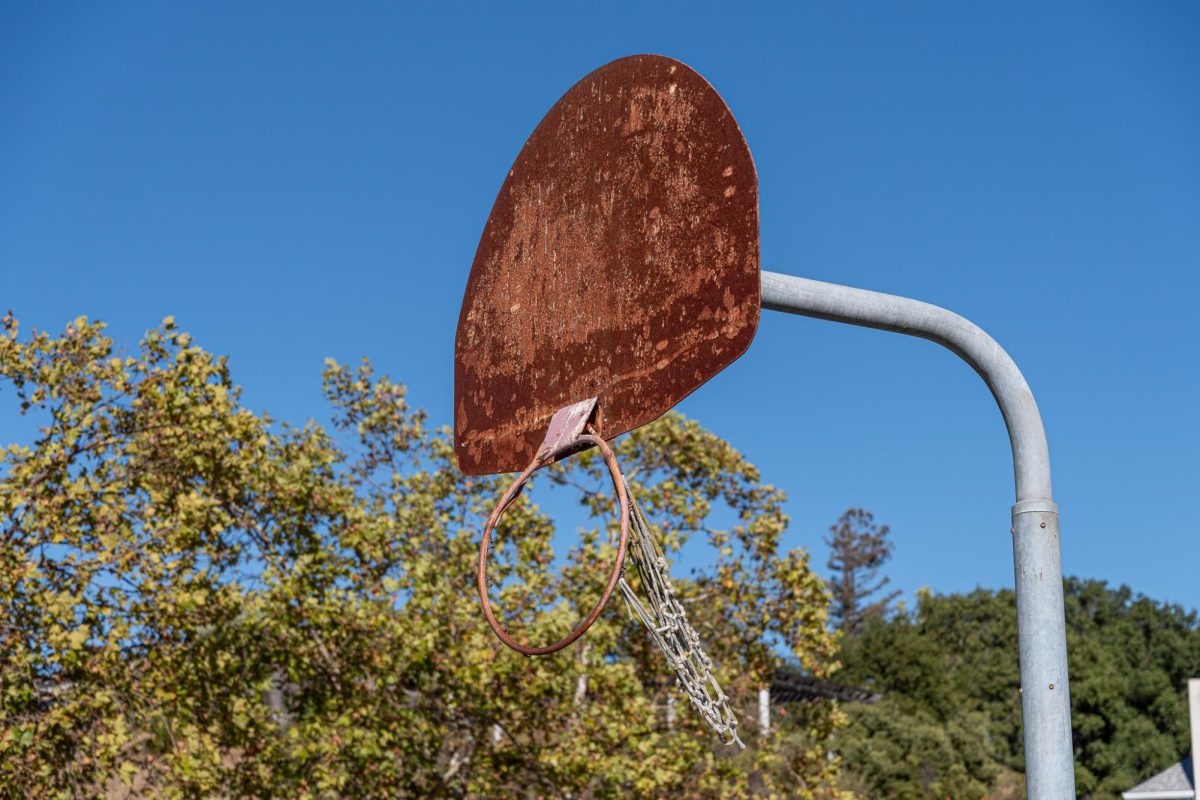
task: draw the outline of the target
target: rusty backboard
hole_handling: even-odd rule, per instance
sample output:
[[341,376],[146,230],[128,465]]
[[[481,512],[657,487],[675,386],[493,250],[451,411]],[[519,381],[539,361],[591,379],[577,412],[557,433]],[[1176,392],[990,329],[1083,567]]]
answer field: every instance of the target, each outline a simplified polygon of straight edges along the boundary
[[455,445],[460,468],[469,475],[519,471],[530,462],[555,411],[590,397],[598,397],[602,436],[608,439],[656,419],[747,350],[756,330],[760,308],[757,178],[751,154],[729,108],[704,78],[683,63],[662,56],[640,55],[613,61],[583,78],[553,106],[526,142],[503,183],[478,244],[460,314],[455,347]]

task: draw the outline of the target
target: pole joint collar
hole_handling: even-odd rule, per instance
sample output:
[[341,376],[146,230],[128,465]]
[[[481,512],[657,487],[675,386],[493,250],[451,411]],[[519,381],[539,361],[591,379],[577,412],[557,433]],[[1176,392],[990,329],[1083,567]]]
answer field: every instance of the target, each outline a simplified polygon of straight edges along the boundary
[[1020,501],[1014,504],[1012,508],[1012,516],[1015,517],[1021,514],[1028,513],[1045,513],[1058,514],[1058,506],[1051,500],[1034,499]]

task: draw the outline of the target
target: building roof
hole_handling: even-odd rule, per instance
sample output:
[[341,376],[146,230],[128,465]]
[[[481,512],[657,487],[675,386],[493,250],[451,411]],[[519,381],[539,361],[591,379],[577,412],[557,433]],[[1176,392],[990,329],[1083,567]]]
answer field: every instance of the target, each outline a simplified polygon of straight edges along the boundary
[[1193,800],[1196,796],[1193,764],[1191,758],[1186,758],[1122,794],[1124,800]]

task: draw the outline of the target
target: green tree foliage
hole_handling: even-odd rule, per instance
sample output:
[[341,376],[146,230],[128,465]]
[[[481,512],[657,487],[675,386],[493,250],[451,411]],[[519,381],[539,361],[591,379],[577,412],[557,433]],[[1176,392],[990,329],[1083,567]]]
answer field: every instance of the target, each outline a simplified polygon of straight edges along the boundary
[[835,626],[848,635],[854,636],[867,620],[885,615],[900,594],[898,590],[878,595],[890,582],[889,578],[878,573],[892,554],[893,545],[888,538],[889,527],[875,524],[873,514],[863,509],[849,509],[839,519],[824,540],[831,550],[827,566],[833,572],[829,582],[832,595],[832,620]]
[[[1024,791],[1019,778],[1023,763],[1015,600],[1013,592],[978,589],[966,595],[935,595],[922,591],[914,614],[869,622],[857,638],[844,642],[842,681],[871,687],[885,696],[878,706],[849,708],[850,723],[837,744],[854,783],[869,797],[1020,797]],[[1200,674],[1200,624],[1195,613],[1095,581],[1068,578],[1065,587],[1077,788],[1081,798],[1111,798],[1181,758],[1187,751],[1186,679]]]
[[1195,612],[1134,594],[1128,587],[1110,588],[1101,582],[1070,579],[1067,583],[1067,618],[1077,785],[1081,796],[1100,797],[1114,796],[1184,757],[1189,747],[1186,680],[1200,675],[1200,620]]
[[939,720],[925,709],[909,708],[885,698],[880,704],[854,709],[850,725],[843,737],[842,752],[845,763],[855,765],[845,780],[861,797],[912,800],[920,798],[984,798],[997,772],[986,739],[987,718],[977,712],[957,715],[947,720]]
[[[225,360],[204,352],[168,318],[133,354],[118,353],[99,325],[79,318],[63,334],[22,337],[10,316],[0,332],[0,387],[40,424],[32,442],[7,444],[0,459],[0,788],[17,797],[133,796],[382,797],[828,796],[838,763],[826,754],[840,715],[831,705],[811,705],[788,716],[785,733],[762,739],[753,732],[754,692],[767,682],[776,647],[784,646],[815,676],[832,668],[834,641],[826,626],[827,593],[801,550],[781,553],[782,498],[731,446],[675,414],[620,442],[617,456],[670,554],[695,536],[712,546],[716,562],[679,586],[744,724],[745,753],[720,747],[682,700],[672,722],[667,713],[672,681],[645,633],[614,603],[580,644],[554,657],[526,659],[502,647],[483,622],[474,592],[474,568],[481,525],[502,487],[501,479],[464,477],[454,466],[447,431],[429,431],[424,414],[408,405],[404,387],[372,372],[329,363],[323,377],[335,427],[281,425],[244,407]],[[539,483],[577,492],[591,523],[570,551],[554,553],[551,520],[528,499],[514,505],[505,518],[491,566],[495,604],[510,632],[541,642],[563,635],[595,600],[615,546],[608,476],[594,453],[556,467]],[[263,695],[284,698],[274,709]]]

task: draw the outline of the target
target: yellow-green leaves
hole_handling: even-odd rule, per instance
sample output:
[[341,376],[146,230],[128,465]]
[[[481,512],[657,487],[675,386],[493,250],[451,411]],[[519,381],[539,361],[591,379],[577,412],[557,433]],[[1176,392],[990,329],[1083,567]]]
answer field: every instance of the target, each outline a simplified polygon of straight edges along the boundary
[[66,643],[69,648],[77,650],[82,648],[87,641],[91,633],[89,625],[80,625],[68,634],[66,638]]
[[[673,688],[669,671],[641,628],[616,601],[576,647],[550,659],[526,659],[504,649],[482,622],[473,576],[480,530],[505,481],[462,476],[455,467],[448,430],[430,431],[424,413],[409,406],[405,387],[361,364],[353,369],[328,360],[323,377],[335,429],[278,424],[241,406],[225,360],[203,351],[167,317],[130,356],[116,350],[101,325],[80,317],[61,335],[20,336],[16,320],[6,316],[0,336],[0,392],[12,392],[38,427],[32,438],[0,449],[0,784],[19,797],[98,796],[126,786],[132,796],[345,797],[668,796],[822,796],[837,767],[823,755],[838,714],[819,703],[790,716],[771,739],[744,736],[752,747],[741,755],[719,747]],[[617,453],[670,556],[707,538],[715,560],[691,576],[678,569],[680,592],[748,728],[781,643],[816,675],[832,667],[834,643],[825,626],[826,596],[803,551],[781,552],[782,499],[732,447],[691,421],[673,414],[621,441]],[[614,548],[608,477],[593,452],[557,465],[544,482],[576,493],[592,526],[569,551],[555,550],[555,525],[537,505],[523,500],[509,510],[490,566],[496,607],[514,635],[545,642],[570,630],[598,595]]]

